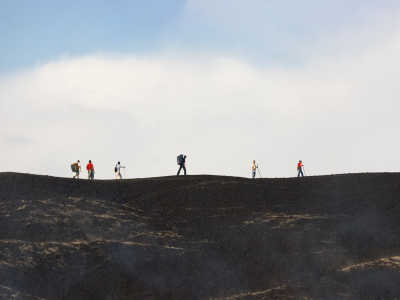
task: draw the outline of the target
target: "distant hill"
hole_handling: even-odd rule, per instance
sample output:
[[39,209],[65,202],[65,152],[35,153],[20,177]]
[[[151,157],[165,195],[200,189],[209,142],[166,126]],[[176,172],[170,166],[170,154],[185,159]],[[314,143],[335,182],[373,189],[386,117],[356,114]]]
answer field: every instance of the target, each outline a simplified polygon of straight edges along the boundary
[[0,299],[47,300],[216,299],[400,299],[400,173],[358,174],[282,179],[250,179],[216,176],[189,176],[92,182],[43,176],[9,173],[0,173]]

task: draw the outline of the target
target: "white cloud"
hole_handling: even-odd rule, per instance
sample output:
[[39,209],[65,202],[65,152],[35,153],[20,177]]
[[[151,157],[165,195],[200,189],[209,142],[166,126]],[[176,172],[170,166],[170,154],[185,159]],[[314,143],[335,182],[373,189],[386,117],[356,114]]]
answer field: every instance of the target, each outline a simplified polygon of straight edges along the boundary
[[[329,45],[335,54],[344,49],[349,51],[349,46],[339,50],[337,35],[357,34],[350,40],[346,37],[346,43],[358,39],[358,46],[363,47],[368,46],[375,41],[375,34],[382,36],[381,30],[392,29],[394,24],[398,24],[400,8],[398,1],[392,0],[378,2],[374,0],[345,0],[329,1],[307,0],[303,1],[259,0],[242,1],[238,0],[221,0],[217,1],[207,0],[188,0],[177,24],[172,33],[166,36],[166,44],[170,45],[172,40],[182,47],[190,47],[195,50],[202,49],[211,49],[232,55],[240,56],[244,59],[258,63],[282,65],[302,64],[310,59],[314,58],[315,50],[319,50],[322,41],[323,51],[327,51]],[[330,41],[335,36],[334,44]],[[353,50],[359,50],[356,46]]]
[[23,171],[64,176],[69,176],[69,164],[74,160],[94,160],[99,178],[111,177],[114,163],[119,160],[128,166],[127,172],[130,177],[169,175],[176,173],[175,156],[181,152],[188,153],[188,172],[247,176],[251,159],[258,159],[263,164],[265,176],[294,176],[296,160],[302,158],[312,174],[324,174],[342,172],[395,170],[399,163],[396,134],[399,126],[398,115],[400,90],[397,81],[400,69],[398,32],[394,30],[376,38],[374,44],[361,51],[349,36],[337,46],[349,49],[337,57],[319,48],[307,65],[301,68],[266,68],[254,66],[239,58],[229,58],[216,55],[183,55],[179,58],[161,54],[150,57],[106,55],[95,55],[62,59],[42,65],[22,73],[0,78],[0,116],[3,126],[0,130],[1,164],[3,170]]

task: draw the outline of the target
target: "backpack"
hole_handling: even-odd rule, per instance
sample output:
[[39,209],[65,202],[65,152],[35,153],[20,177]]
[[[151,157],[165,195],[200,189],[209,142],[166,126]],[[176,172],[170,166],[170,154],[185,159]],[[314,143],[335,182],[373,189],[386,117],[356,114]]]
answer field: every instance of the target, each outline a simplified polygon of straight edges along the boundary
[[181,155],[177,156],[177,164],[179,165],[183,164],[184,161],[183,154],[179,154]]
[[72,165],[71,163],[71,169],[73,172],[77,172],[78,170],[78,164],[77,163],[73,163]]

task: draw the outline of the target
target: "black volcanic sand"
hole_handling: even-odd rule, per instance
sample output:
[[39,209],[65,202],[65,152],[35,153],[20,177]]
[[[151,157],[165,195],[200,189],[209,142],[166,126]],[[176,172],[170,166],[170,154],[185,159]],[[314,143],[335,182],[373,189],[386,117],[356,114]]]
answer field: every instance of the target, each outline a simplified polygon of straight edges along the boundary
[[168,177],[118,181],[88,181],[9,173],[0,173],[0,299],[58,300],[199,299],[400,299],[400,174],[359,174],[283,179],[261,179],[253,180],[229,177],[207,176]]

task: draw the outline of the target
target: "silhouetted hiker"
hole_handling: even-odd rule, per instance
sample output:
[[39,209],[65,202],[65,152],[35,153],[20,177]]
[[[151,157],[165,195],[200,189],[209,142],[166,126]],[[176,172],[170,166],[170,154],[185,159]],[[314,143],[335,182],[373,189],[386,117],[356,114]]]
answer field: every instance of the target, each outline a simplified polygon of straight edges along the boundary
[[251,166],[252,174],[252,175],[253,180],[256,176],[256,171],[258,167],[256,164],[256,162],[257,161],[253,160],[252,167]]
[[91,160],[90,159],[86,167],[86,168],[88,172],[88,178],[89,180],[93,180],[94,178],[94,165],[93,165]]
[[114,170],[115,171],[115,175],[116,179],[122,179],[121,168],[125,168],[125,166],[121,166],[120,162],[118,160],[118,162],[115,167]]
[[75,178],[79,179],[79,175],[81,170],[81,166],[80,161],[79,159],[77,162],[72,164],[71,167],[72,171],[76,174],[72,177]]
[[180,166],[178,172],[177,171],[177,176],[181,175],[180,174],[180,172],[183,168],[184,171],[184,175],[186,175],[186,166],[185,168],[186,155],[180,154],[177,158],[177,164]]
[[304,165],[303,164],[301,160],[300,159],[297,165],[298,175],[297,177],[301,177],[300,176],[304,177],[303,170]]

